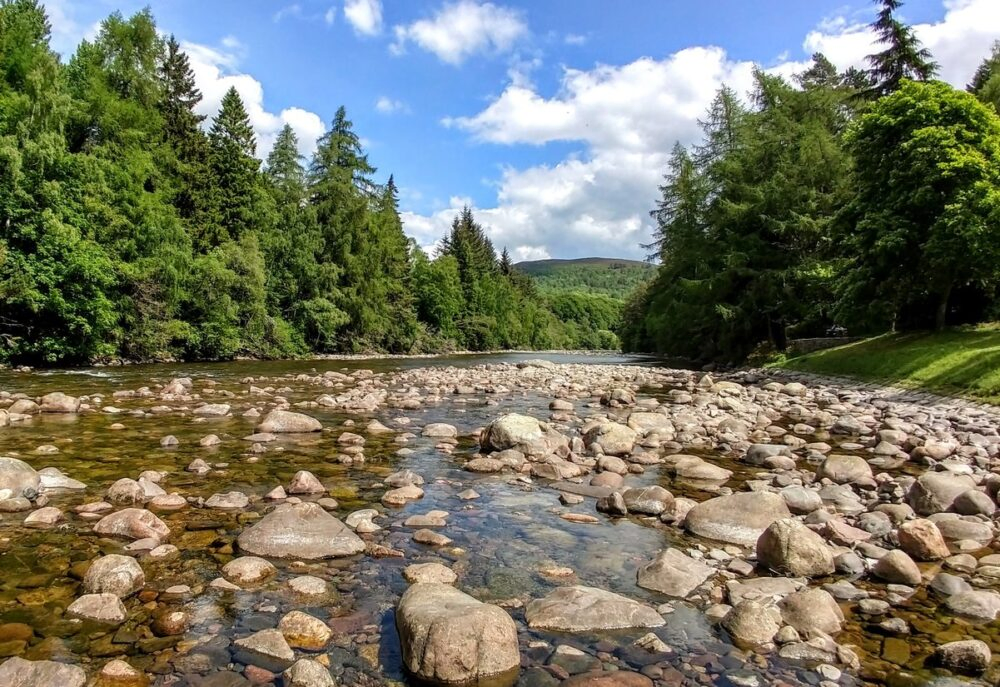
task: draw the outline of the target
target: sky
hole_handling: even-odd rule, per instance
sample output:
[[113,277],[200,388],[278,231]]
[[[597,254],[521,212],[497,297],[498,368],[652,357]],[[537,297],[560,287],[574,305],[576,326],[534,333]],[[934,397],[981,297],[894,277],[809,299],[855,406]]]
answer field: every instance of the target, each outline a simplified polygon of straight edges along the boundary
[[[339,106],[345,106],[380,181],[395,175],[405,231],[431,251],[462,207],[469,204],[499,250],[505,246],[516,260],[596,256],[644,259],[653,226],[649,213],[656,203],[669,152],[677,141],[687,145],[698,141],[698,121],[721,84],[746,94],[754,66],[788,77],[804,68],[813,52],[822,51],[840,68],[861,65],[874,48],[868,27],[876,9],[869,0],[623,0],[201,0],[44,0],[53,29],[53,47],[67,60],[81,40],[96,36],[101,20],[116,10],[128,15],[150,5],[160,32],[176,35],[189,55],[203,99],[201,113],[214,115],[225,91],[234,85],[244,99],[258,138],[258,154],[264,157],[285,122],[298,133],[302,155],[309,156]],[[1000,0],[908,0],[900,12],[941,65],[940,78],[962,87],[1000,35]]]

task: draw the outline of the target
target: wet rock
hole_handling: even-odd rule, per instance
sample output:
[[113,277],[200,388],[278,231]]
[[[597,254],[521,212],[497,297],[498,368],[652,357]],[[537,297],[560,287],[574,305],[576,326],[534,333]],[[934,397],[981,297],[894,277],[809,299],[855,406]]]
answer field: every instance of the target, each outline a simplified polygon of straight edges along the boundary
[[166,524],[150,511],[137,508],[127,508],[107,515],[95,524],[94,531],[99,534],[134,539],[154,538],[162,540],[169,536],[170,531]]
[[665,512],[673,512],[674,498],[672,494],[661,486],[653,486],[626,489],[622,495],[628,512],[647,515],[659,515]]
[[413,541],[432,546],[445,546],[453,542],[448,536],[426,529],[420,529],[413,533]]
[[51,527],[63,519],[62,511],[58,508],[49,506],[38,509],[27,516],[23,522],[26,527],[41,528]]
[[687,513],[684,523],[686,529],[695,534],[713,540],[745,546],[754,546],[762,533],[775,521],[790,517],[790,513],[783,498],[777,494],[766,492],[742,492],[726,496],[716,497],[698,504]]
[[327,645],[334,632],[321,620],[301,611],[295,610],[284,615],[279,623],[278,628],[290,647],[316,651],[321,650]]
[[317,661],[309,659],[299,659],[282,674],[284,687],[336,687],[336,682],[327,667]]
[[240,548],[248,553],[260,556],[276,558],[296,558],[310,560],[348,556],[362,552],[365,548],[365,543],[339,520],[322,509],[319,505],[305,502],[294,504],[281,504],[239,535],[237,541]]
[[110,502],[117,505],[135,505],[144,503],[146,499],[143,487],[135,480],[128,478],[121,478],[112,484],[105,494],[105,499]]
[[312,576],[305,575],[293,578],[287,582],[288,588],[295,593],[305,596],[322,596],[328,593],[327,583],[323,579]]
[[830,635],[840,632],[844,617],[843,613],[834,598],[825,590],[813,588],[791,593],[778,603],[783,621],[793,627],[802,635],[811,636],[817,631]]
[[653,561],[639,569],[637,576],[640,587],[657,591],[672,597],[685,598],[714,574],[715,569],[686,555],[673,547],[659,553]]
[[599,447],[602,453],[612,456],[628,455],[631,451],[637,438],[636,432],[628,426],[613,422],[608,422],[594,426],[583,435],[584,443],[586,447],[593,449],[595,445]]
[[457,428],[453,425],[442,423],[430,423],[423,428],[421,435],[425,437],[438,438],[455,438],[458,434]]
[[933,579],[928,586],[936,592],[944,596],[949,596],[973,590],[972,587],[962,578],[952,574],[944,572],[939,572]]
[[490,457],[480,457],[467,461],[463,467],[466,471],[485,474],[501,472],[505,468],[505,464],[501,461]]
[[994,620],[1000,612],[1000,595],[993,591],[979,590],[957,593],[947,598],[945,602],[946,608],[955,614],[977,619]]
[[752,599],[747,599],[733,607],[723,619],[722,624],[739,646],[756,647],[773,641],[779,630],[782,622],[781,613],[777,607],[772,604]]
[[228,581],[241,586],[259,584],[277,575],[277,568],[266,559],[255,556],[241,556],[227,563],[222,569],[222,575]]
[[623,497],[619,492],[612,492],[606,496],[599,498],[595,506],[599,512],[606,513],[613,516],[624,516],[628,515],[628,510]]
[[233,642],[234,657],[239,662],[260,667],[273,672],[280,672],[290,667],[295,659],[294,652],[278,629],[264,629],[244,638],[238,639]]
[[205,502],[205,508],[224,510],[241,510],[246,508],[249,504],[249,499],[245,493],[235,491],[224,493],[216,493],[209,497]]
[[543,437],[542,428],[538,420],[529,416],[517,414],[508,414],[498,418],[489,424],[482,433],[481,444],[485,450],[496,451],[502,451],[506,449],[520,449],[520,447],[529,446]]
[[149,679],[146,674],[132,666],[124,660],[114,659],[103,666],[97,675],[97,681],[95,687],[146,687],[149,683]]
[[192,414],[199,417],[223,417],[229,414],[230,410],[230,406],[227,404],[205,404],[196,408],[192,412]]
[[424,484],[424,480],[422,476],[412,471],[407,469],[390,474],[383,482],[386,485],[393,488],[399,488],[407,486],[420,486]]
[[652,687],[653,683],[649,677],[635,672],[624,670],[615,670],[611,671],[596,671],[573,676],[561,682],[558,687]]
[[919,569],[916,564],[904,551],[897,549],[889,552],[878,560],[872,570],[873,574],[881,579],[891,583],[908,585],[912,586],[921,584],[922,577]]
[[498,607],[482,603],[449,585],[417,582],[402,595],[396,610],[396,624],[399,633],[404,663],[410,672],[422,679],[439,684],[460,684],[515,672],[520,664],[516,625],[507,613]]
[[381,500],[384,505],[397,507],[402,506],[410,501],[419,499],[423,497],[424,491],[420,487],[413,485],[407,485],[388,491],[383,495]]
[[933,655],[936,662],[944,667],[964,673],[978,674],[986,670],[993,658],[989,647],[985,642],[973,639],[950,642],[939,646],[935,650]]
[[724,482],[732,476],[732,472],[719,466],[712,464],[697,456],[678,455],[671,457],[671,468],[678,479],[696,482]]
[[10,490],[9,497],[20,497],[27,492],[33,496],[40,487],[40,478],[37,472],[28,464],[18,459],[9,457],[0,457],[0,490]]
[[445,584],[452,584],[457,580],[457,576],[455,572],[443,564],[431,562],[432,563],[413,564],[406,567],[403,571],[403,576],[409,583],[421,583],[423,582]]
[[928,472],[919,476],[910,487],[906,497],[909,504],[918,514],[929,515],[950,510],[956,499],[963,493],[975,487],[975,483],[970,477],[943,472]]
[[87,679],[85,671],[78,666],[48,660],[34,661],[25,660],[19,657],[12,657],[0,664],[0,684],[12,687],[84,687]]
[[293,477],[287,490],[287,494],[312,494],[325,493],[327,490],[316,476],[311,472],[304,470],[299,470]]
[[271,410],[256,428],[257,432],[277,433],[305,433],[322,431],[322,425],[319,420],[301,413],[282,410]]
[[663,626],[664,620],[654,609],[635,601],[609,591],[583,586],[559,587],[543,598],[531,601],[526,608],[526,618],[530,628],[572,632],[586,632],[605,630]]
[[775,571],[798,577],[819,577],[831,574],[835,569],[834,561],[831,549],[821,537],[799,521],[792,518],[786,518],[772,523],[760,536],[756,544],[757,558],[762,564]]
[[83,584],[85,590],[92,594],[112,594],[119,598],[125,598],[142,589],[145,584],[145,575],[142,568],[134,558],[117,554],[109,554],[93,561],[84,577]]
[[70,396],[62,392],[53,392],[43,396],[40,400],[39,408],[42,413],[64,413],[66,414],[78,412],[81,404],[80,398]]
[[124,622],[127,616],[125,607],[117,595],[106,593],[99,594],[87,594],[80,597],[67,607],[66,612],[67,616],[107,624],[118,625]]
[[918,519],[902,523],[899,527],[897,533],[900,548],[916,560],[927,561],[940,560],[950,556],[950,552],[944,539],[934,522],[924,519]]
[[47,492],[77,491],[86,489],[86,484],[77,480],[71,478],[62,473],[59,469],[53,467],[49,467],[38,471],[39,481],[39,490]]

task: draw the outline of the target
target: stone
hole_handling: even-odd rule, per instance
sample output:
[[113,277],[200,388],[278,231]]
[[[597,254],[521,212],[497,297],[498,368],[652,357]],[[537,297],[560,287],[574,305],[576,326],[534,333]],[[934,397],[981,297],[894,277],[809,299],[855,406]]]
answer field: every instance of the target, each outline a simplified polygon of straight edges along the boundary
[[588,632],[603,630],[655,627],[662,626],[665,621],[653,608],[609,591],[583,586],[567,586],[557,588],[542,599],[533,600],[527,604],[525,615],[529,626],[534,629],[544,629],[569,632]]
[[897,535],[900,548],[916,560],[925,561],[943,560],[951,555],[947,545],[940,531],[933,521],[922,519],[917,519],[902,523],[897,530]]
[[529,416],[511,413],[500,417],[491,422],[482,433],[480,443],[484,450],[491,451],[502,451],[508,449],[520,449],[543,439],[543,430],[538,420]]
[[714,574],[715,569],[686,555],[673,547],[659,553],[653,561],[638,570],[637,582],[640,587],[657,591],[672,597],[685,598]]
[[791,593],[778,603],[783,621],[797,630],[801,635],[810,636],[818,631],[831,636],[840,632],[844,619],[844,615],[836,601],[828,592],[822,589],[813,588]]
[[645,675],[627,670],[610,670],[608,671],[593,671],[575,675],[559,683],[559,687],[654,687],[651,679]]
[[40,487],[40,477],[33,467],[21,460],[9,457],[0,457],[0,490],[10,490],[8,498],[29,495],[32,499]]
[[795,514],[806,514],[811,513],[821,508],[823,504],[822,499],[819,494],[815,491],[802,486],[789,486],[782,489],[780,493],[784,499],[790,511]]
[[201,417],[223,417],[229,414],[230,410],[230,405],[226,404],[206,404],[195,408],[192,412],[193,415]]
[[989,647],[984,641],[972,639],[949,642],[939,646],[934,650],[933,658],[938,664],[961,673],[978,674],[986,670],[993,658]]
[[975,590],[951,595],[945,601],[945,607],[955,614],[977,619],[994,620],[1000,612],[1000,595],[993,591],[979,590]]
[[872,571],[875,576],[890,583],[913,586],[921,584],[922,577],[919,569],[914,561],[903,550],[895,549],[880,558],[873,567]]
[[732,472],[719,466],[712,464],[697,456],[674,456],[672,468],[675,475],[678,479],[699,483],[704,482],[725,482],[732,476]]
[[661,486],[651,486],[626,489],[622,494],[626,507],[630,513],[649,515],[659,515],[665,512],[672,512],[674,507],[674,498],[672,494]]
[[59,413],[68,414],[78,412],[81,404],[80,398],[70,396],[62,392],[52,392],[41,397],[39,404],[40,411],[43,413]]
[[960,494],[955,499],[952,505],[953,510],[958,513],[965,515],[979,515],[992,516],[996,510],[996,505],[987,493],[975,489],[971,489]]
[[415,583],[403,593],[396,610],[396,625],[400,639],[404,664],[416,677],[438,684],[463,684],[516,672],[521,664],[516,625],[507,613],[498,607],[483,603],[449,585],[433,583]]
[[266,559],[255,556],[241,556],[227,563],[222,569],[222,575],[228,581],[238,585],[251,585],[263,582],[277,575],[277,568]]
[[318,597],[328,594],[328,587],[326,581],[314,576],[304,575],[293,578],[287,582],[288,588],[295,593],[305,596],[313,596]]
[[149,679],[142,671],[138,670],[122,659],[114,659],[105,664],[97,674],[97,687],[146,687],[149,683]]
[[423,489],[415,485],[406,485],[387,491],[382,497],[381,502],[387,506],[402,506],[411,501],[419,499],[423,497],[424,493]]
[[597,424],[585,433],[583,439],[586,447],[593,449],[595,445],[599,447],[602,453],[612,456],[622,456],[630,453],[638,436],[635,431],[628,426],[613,422]]
[[151,538],[162,540],[169,536],[170,531],[166,524],[154,514],[147,510],[136,508],[127,508],[107,515],[95,524],[94,531],[99,534],[134,539],[132,540]]
[[854,483],[871,480],[873,475],[870,465],[861,457],[849,455],[830,454],[817,469],[817,479],[827,478],[836,483],[841,484]]
[[336,687],[337,684],[327,667],[315,660],[309,659],[299,659],[282,674],[284,687]]
[[111,625],[119,625],[125,621],[127,613],[124,605],[117,595],[106,593],[99,594],[85,594],[77,599],[67,607],[66,613],[69,617],[83,619]]
[[754,546],[762,533],[775,521],[790,517],[790,513],[783,498],[777,494],[766,492],[741,492],[735,494],[713,498],[696,505],[686,515],[684,525],[687,530],[705,538],[743,546]]
[[502,461],[489,457],[481,457],[470,460],[463,466],[464,470],[471,472],[485,474],[501,472],[506,466]]
[[772,604],[752,599],[747,599],[734,606],[723,619],[722,624],[739,646],[750,647],[756,647],[773,641],[781,626],[782,619],[780,610]]
[[832,574],[835,569],[832,551],[823,538],[794,518],[786,518],[772,523],[759,537],[756,544],[756,550],[758,561],[772,570],[797,577],[819,577]]
[[334,632],[324,622],[302,611],[294,610],[285,615],[279,622],[278,627],[290,647],[316,651],[322,650],[328,643]]
[[299,470],[293,477],[287,489],[287,494],[313,494],[326,493],[327,490],[316,476],[311,472],[304,470]]
[[83,581],[84,590],[92,594],[113,594],[119,598],[125,598],[142,589],[145,584],[145,576],[142,568],[134,558],[117,554],[109,554],[94,561],[88,569]]
[[421,583],[423,582],[445,584],[453,584],[457,579],[457,574],[452,570],[446,566],[439,563],[432,562],[408,565],[403,571],[403,576],[406,581],[412,583]]
[[249,504],[249,499],[247,495],[238,491],[233,491],[225,493],[216,493],[209,497],[205,502],[205,507],[222,510],[241,510],[246,508]]
[[307,415],[300,413],[276,409],[269,412],[256,428],[257,431],[277,434],[282,433],[308,433],[322,431],[322,425],[320,421]]
[[144,503],[146,499],[145,492],[142,486],[135,480],[128,478],[121,478],[112,484],[108,489],[105,495],[105,499],[113,504],[122,505],[134,505]]
[[63,512],[58,508],[49,506],[38,509],[29,514],[22,523],[27,527],[40,528],[51,527],[63,519]]
[[48,492],[77,491],[86,489],[86,484],[77,480],[71,478],[62,473],[59,469],[53,467],[49,467],[38,471],[39,481],[39,489]]
[[278,629],[264,629],[244,638],[233,641],[234,657],[239,662],[260,667],[273,672],[280,672],[290,667],[295,660],[294,652]]
[[458,436],[458,430],[454,425],[443,423],[431,423],[422,428],[421,435],[425,437],[438,438],[454,438]]
[[956,499],[963,493],[975,487],[974,481],[968,476],[953,474],[946,472],[925,472],[914,481],[907,493],[907,501],[917,514],[924,515],[929,515],[950,510]]
[[254,555],[275,558],[291,558],[311,560],[348,556],[363,552],[365,548],[364,542],[338,519],[328,513],[319,505],[307,502],[281,504],[239,535],[237,542],[241,550]]
[[446,536],[428,529],[420,529],[413,533],[413,541],[432,546],[445,546],[453,542]]
[[87,680],[86,672],[78,666],[48,660],[32,661],[26,660],[19,657],[12,657],[0,664],[0,684],[9,687],[84,687]]

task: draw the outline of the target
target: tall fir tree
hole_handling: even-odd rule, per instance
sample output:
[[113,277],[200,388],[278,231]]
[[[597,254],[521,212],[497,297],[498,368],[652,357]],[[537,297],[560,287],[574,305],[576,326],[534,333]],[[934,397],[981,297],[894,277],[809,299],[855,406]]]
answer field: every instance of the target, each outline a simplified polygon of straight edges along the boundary
[[254,226],[259,176],[259,162],[256,157],[256,137],[242,100],[235,87],[231,87],[223,97],[219,112],[213,120],[209,135],[210,149],[210,163],[213,176],[213,185],[216,192],[213,202],[214,217],[206,217],[197,239],[198,247],[204,250],[220,245],[227,240],[237,239]]
[[876,20],[870,25],[884,49],[867,57],[869,65],[869,76],[872,86],[866,93],[867,97],[877,98],[893,92],[899,89],[904,79],[923,81],[933,78],[938,70],[938,66],[933,60],[930,52],[921,45],[912,28],[898,19],[897,13],[904,3],[900,0],[875,0],[880,9]]

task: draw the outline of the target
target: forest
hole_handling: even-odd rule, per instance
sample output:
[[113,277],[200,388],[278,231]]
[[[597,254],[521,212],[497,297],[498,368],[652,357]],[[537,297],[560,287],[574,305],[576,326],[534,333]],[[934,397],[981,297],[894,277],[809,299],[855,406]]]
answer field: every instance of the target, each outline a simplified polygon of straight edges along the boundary
[[789,337],[821,336],[834,325],[854,335],[943,327],[1000,320],[1000,115],[1000,42],[983,60],[963,91],[936,79],[937,65],[909,27],[899,19],[899,0],[880,0],[873,25],[881,50],[868,57],[868,68],[840,72],[821,54],[814,55],[811,66],[790,81],[758,70],[749,102],[728,88],[721,89],[701,123],[703,136],[697,146],[675,146],[653,216],[658,226],[650,251],[660,265],[655,278],[629,296],[620,333],[626,350],[654,352],[702,361],[741,362],[750,354],[784,350]]
[[162,36],[148,9],[128,18],[115,12],[64,64],[50,46],[50,24],[38,0],[0,0],[0,362],[46,364],[123,360],[214,359],[293,356],[312,353],[378,351],[399,353],[524,348],[617,348],[616,319],[603,316],[587,294],[578,294],[572,307],[540,296],[531,280],[514,267],[505,249],[499,256],[469,208],[458,214],[438,253],[430,257],[405,236],[398,212],[398,190],[392,174],[380,181],[345,110],[339,108],[310,160],[301,159],[295,133],[286,125],[262,165],[246,108],[236,90],[229,90],[211,122],[195,112],[201,99],[188,59],[176,38]]

